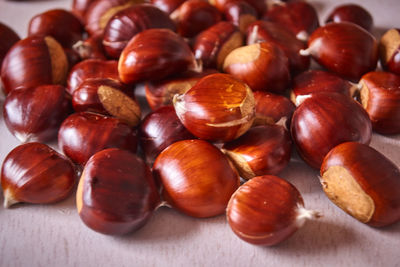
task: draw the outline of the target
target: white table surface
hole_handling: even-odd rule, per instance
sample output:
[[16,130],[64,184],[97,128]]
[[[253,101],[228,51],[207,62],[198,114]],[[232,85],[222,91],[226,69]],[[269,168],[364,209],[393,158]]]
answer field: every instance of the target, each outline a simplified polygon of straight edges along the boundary
[[[53,205],[18,205],[10,209],[0,208],[0,266],[178,266],[386,266],[400,266],[400,223],[383,229],[376,229],[362,224],[343,212],[328,200],[323,193],[318,180],[318,172],[304,165],[295,154],[288,166],[280,175],[295,185],[303,195],[307,208],[320,211],[324,216],[318,220],[309,222],[289,239],[275,247],[260,247],[247,244],[234,235],[223,216],[206,219],[197,219],[186,216],[167,208],[158,209],[146,226],[137,232],[121,237],[112,237],[99,234],[86,227],[80,220],[75,207],[75,198],[72,194],[67,200]],[[66,0],[8,1],[0,0],[0,21],[9,25],[18,32],[20,36],[25,37],[29,20],[33,15],[52,8],[69,8],[72,1]],[[400,27],[400,4],[399,0],[366,1],[356,0],[373,14],[378,36],[387,29],[393,27]],[[400,167],[400,135],[388,137],[374,134],[370,145],[390,158]],[[0,116],[0,162],[19,143],[6,129],[2,116]],[[349,1],[320,1],[311,1],[318,10],[322,23],[327,14],[335,5]],[[4,100],[3,95],[0,101],[2,107]],[[0,193],[0,201],[4,200]]]

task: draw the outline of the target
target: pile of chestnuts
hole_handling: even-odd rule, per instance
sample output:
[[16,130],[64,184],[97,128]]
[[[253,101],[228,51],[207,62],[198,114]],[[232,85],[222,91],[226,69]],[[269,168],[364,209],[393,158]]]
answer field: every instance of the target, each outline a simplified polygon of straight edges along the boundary
[[[321,188],[332,202],[359,221],[374,227],[383,227],[400,221],[400,172],[398,166],[369,145],[373,132],[388,135],[400,134],[400,29],[390,29],[378,40],[371,34],[374,24],[371,14],[360,5],[348,4],[335,7],[322,25],[314,7],[305,1],[222,0],[73,0],[71,10],[55,9],[38,14],[29,21],[27,37],[22,39],[7,25],[0,23],[0,58],[2,90],[5,96],[3,114],[6,127],[21,143],[6,156],[1,169],[1,181],[5,208],[19,202],[42,204],[58,202],[73,194],[75,186],[77,211],[85,225],[97,232],[110,235],[126,234],[142,227],[160,206],[169,206],[189,216],[202,218],[226,214],[228,224],[237,236],[247,242],[260,245],[275,245],[288,238],[308,220],[322,216],[319,212],[306,209],[301,194],[293,185],[278,175],[288,166],[294,148],[307,165],[320,171]],[[136,92],[140,86],[145,95],[141,102]],[[59,152],[47,145],[57,140]]]

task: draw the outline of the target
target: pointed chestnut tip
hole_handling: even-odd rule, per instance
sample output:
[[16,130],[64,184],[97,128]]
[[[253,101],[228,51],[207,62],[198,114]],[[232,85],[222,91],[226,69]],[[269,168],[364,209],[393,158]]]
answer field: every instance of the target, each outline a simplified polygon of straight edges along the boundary
[[20,201],[16,200],[9,190],[5,189],[3,193],[4,194],[4,198],[3,207],[7,209],[11,206],[19,202]]

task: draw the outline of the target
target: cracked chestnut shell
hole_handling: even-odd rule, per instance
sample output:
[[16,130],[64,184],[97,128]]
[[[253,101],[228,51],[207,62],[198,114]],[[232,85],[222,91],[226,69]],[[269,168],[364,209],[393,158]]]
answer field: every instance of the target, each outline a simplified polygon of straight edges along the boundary
[[176,113],[183,125],[194,135],[202,139],[217,141],[227,141],[235,139],[246,132],[252,125],[255,115],[255,105],[254,96],[251,90],[247,85],[228,74],[222,74],[218,73],[208,75],[204,77],[185,93],[181,95],[176,95],[173,100]]

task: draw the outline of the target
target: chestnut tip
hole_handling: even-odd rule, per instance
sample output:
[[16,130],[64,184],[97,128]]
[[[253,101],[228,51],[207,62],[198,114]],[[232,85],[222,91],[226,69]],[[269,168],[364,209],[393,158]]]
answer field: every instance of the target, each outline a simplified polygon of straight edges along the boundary
[[19,203],[19,201],[14,197],[9,189],[5,189],[3,192],[3,193],[4,198],[3,207],[7,209],[9,208],[13,205],[17,203]]

